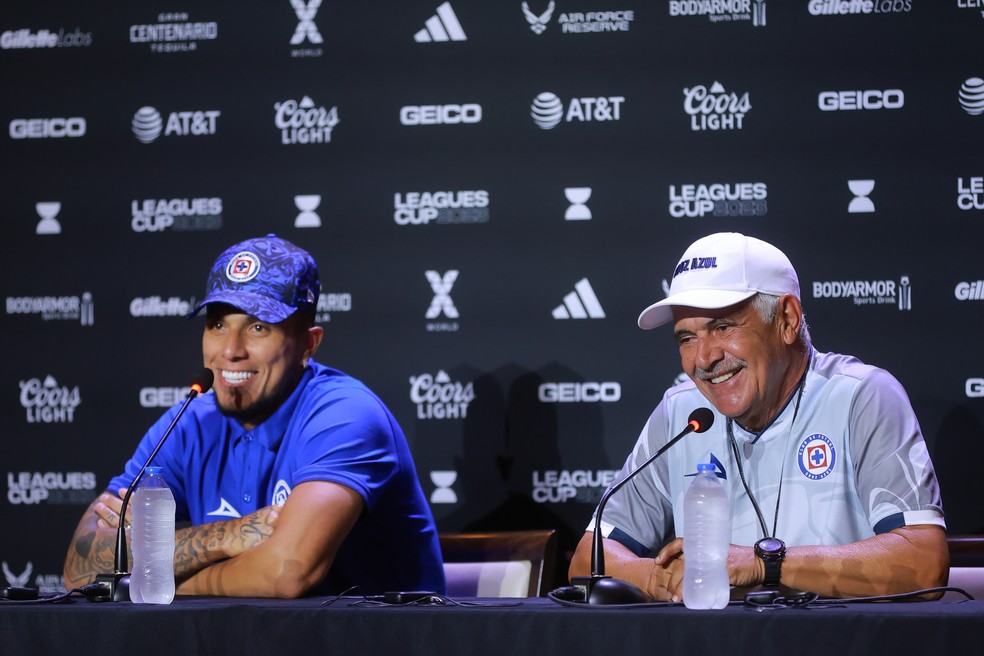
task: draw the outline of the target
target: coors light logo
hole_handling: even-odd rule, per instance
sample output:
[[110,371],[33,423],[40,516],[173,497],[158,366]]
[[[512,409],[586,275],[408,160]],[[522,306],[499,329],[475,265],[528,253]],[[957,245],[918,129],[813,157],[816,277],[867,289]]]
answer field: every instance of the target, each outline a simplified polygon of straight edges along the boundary
[[324,106],[318,107],[311,98],[306,95],[299,101],[293,99],[275,103],[275,125],[280,131],[282,144],[311,144],[330,143],[333,129],[340,122],[336,105],[327,110]]
[[740,96],[734,92],[727,92],[719,82],[715,81],[709,89],[703,84],[684,89],[684,109],[690,117],[692,131],[717,130],[738,130],[743,128],[743,121],[751,106],[748,91]]
[[419,376],[411,376],[410,381],[411,389],[410,393],[411,401],[417,405],[417,419],[462,419],[466,417],[469,403],[475,398],[472,381],[464,385],[457,381],[452,381],[445,371],[440,370],[436,376],[426,373]]

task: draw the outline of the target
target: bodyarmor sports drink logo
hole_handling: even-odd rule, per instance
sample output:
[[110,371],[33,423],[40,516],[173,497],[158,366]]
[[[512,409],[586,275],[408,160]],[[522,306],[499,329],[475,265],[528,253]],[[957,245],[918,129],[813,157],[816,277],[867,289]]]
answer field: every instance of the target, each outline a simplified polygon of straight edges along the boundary
[[417,419],[464,419],[467,415],[468,406],[475,397],[472,381],[463,385],[458,381],[452,381],[444,370],[440,370],[435,376],[427,373],[410,377],[410,398],[417,408]]
[[901,276],[898,283],[892,280],[861,280],[818,282],[813,282],[813,299],[849,299],[855,305],[885,305],[894,304],[902,311],[912,310],[911,293],[911,284],[908,276]]
[[5,50],[12,49],[28,49],[74,47],[87,47],[92,46],[92,32],[82,32],[81,28],[77,28],[72,32],[68,32],[63,28],[56,31],[43,29],[33,32],[29,29],[21,29],[13,31],[6,31],[0,34],[0,48]]
[[912,5],[912,0],[809,0],[808,7],[809,13],[814,16],[825,15],[843,15],[905,13],[911,11]]
[[402,125],[412,126],[425,125],[447,125],[472,124],[480,122],[482,118],[482,106],[473,102],[467,104],[428,105],[418,106],[413,105],[402,107],[400,111],[400,121]]
[[767,185],[762,182],[746,182],[738,183],[686,184],[669,186],[669,214],[675,218],[688,217],[701,217],[711,214],[716,217],[739,217],[762,216],[768,212],[767,198],[768,194]]
[[351,312],[352,308],[352,295],[349,293],[336,293],[320,293],[316,308],[315,323],[326,323],[331,321],[331,313]]
[[177,136],[207,136],[216,134],[216,122],[221,113],[217,110],[171,112],[165,122],[162,115],[156,108],[149,106],[143,106],[135,114],[132,121],[132,130],[137,140],[143,143],[151,143],[157,140],[162,134],[166,137]]
[[74,419],[74,412],[81,402],[79,387],[70,388],[58,385],[57,381],[49,374],[43,382],[37,378],[24,381],[20,381],[20,402],[26,413],[27,423],[72,423]]
[[13,119],[9,125],[9,134],[12,139],[74,138],[85,136],[87,124],[84,117],[70,117],[68,118],[47,118]]
[[[425,315],[427,319],[436,319],[442,314],[451,319],[457,319],[459,314],[450,296],[450,292],[459,274],[459,270],[448,270],[443,276],[435,270],[425,271],[425,276],[435,294]],[[429,332],[453,332],[459,330],[459,324],[455,321],[450,322],[427,322],[426,327]]]
[[159,296],[138,297],[131,300],[129,307],[130,315],[135,318],[150,317],[154,318],[167,317],[186,317],[194,308],[196,300],[193,296],[187,300],[172,296],[166,299]]
[[572,98],[566,110],[562,101],[557,95],[551,92],[545,92],[538,94],[531,105],[531,116],[535,124],[546,131],[552,129],[562,122],[591,122],[614,121],[620,120],[621,107],[625,100],[623,96],[605,97],[588,97]]
[[197,198],[155,199],[135,200],[131,201],[131,228],[135,233],[170,231],[178,231],[182,232],[219,230],[222,226],[222,199],[217,197],[202,197]]
[[958,95],[960,103],[964,110],[969,114],[973,116],[984,114],[984,80],[978,77],[973,77],[968,79],[962,84]]
[[754,27],[766,26],[766,0],[669,0],[669,13],[671,17],[682,16],[705,16],[711,23],[745,22],[751,22]]
[[966,179],[958,177],[958,186],[957,205],[959,209],[967,211],[970,210],[984,210],[984,177],[971,177]]
[[604,492],[613,481],[618,472],[614,470],[547,470],[533,472],[531,498],[537,503],[564,503],[571,501],[587,504],[594,504],[599,501]]
[[[305,40],[318,47],[323,43],[323,39],[314,21],[317,12],[321,4],[321,0],[309,0],[305,4],[304,0],[290,0],[298,21],[296,28],[290,40],[291,46],[300,46]],[[313,48],[296,48],[291,50],[291,57],[318,57],[324,53],[321,47]]]
[[864,110],[901,109],[904,105],[904,92],[899,89],[882,90],[823,91],[818,94],[818,108],[823,111],[845,111]]
[[542,383],[538,388],[538,400],[542,403],[582,403],[615,402],[619,401],[621,397],[621,388],[620,383],[612,381],[600,382],[581,382]]
[[11,315],[40,315],[43,321],[58,320],[65,320],[78,321],[84,326],[92,326],[94,322],[94,305],[92,293],[86,292],[79,296],[70,296],[10,297],[6,297],[6,314]]
[[330,143],[333,129],[340,123],[337,106],[327,109],[323,106],[317,108],[311,98],[305,95],[300,102],[293,99],[275,103],[275,126],[281,131],[281,143],[286,145],[295,144],[315,144]]
[[7,501],[13,505],[34,505],[44,503],[51,505],[86,505],[92,500],[92,492],[96,487],[96,475],[92,472],[7,472]]
[[164,53],[194,51],[198,49],[198,42],[215,40],[218,36],[217,23],[213,21],[207,22],[190,22],[188,12],[158,13],[157,23],[131,25],[129,29],[129,43],[148,44],[151,52]]
[[435,221],[438,225],[456,224],[476,224],[489,222],[489,193],[485,190],[465,190],[463,191],[449,191],[396,193],[394,197],[394,222],[399,225],[425,225]]
[[719,82],[715,81],[709,90],[704,84],[683,89],[685,111],[690,117],[692,131],[742,129],[744,117],[750,111],[751,107],[748,91],[739,97],[735,92],[727,92]]
[[966,281],[958,283],[954,290],[955,298],[960,301],[980,301],[984,300],[984,280]]

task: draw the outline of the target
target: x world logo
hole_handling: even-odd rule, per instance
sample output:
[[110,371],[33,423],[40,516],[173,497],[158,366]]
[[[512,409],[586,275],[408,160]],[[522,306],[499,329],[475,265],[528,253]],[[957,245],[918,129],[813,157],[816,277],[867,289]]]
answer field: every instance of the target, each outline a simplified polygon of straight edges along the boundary
[[321,0],[309,0],[308,4],[301,0],[291,0],[291,4],[299,21],[296,29],[290,41],[291,45],[297,45],[303,42],[306,37],[313,44],[321,44],[323,40],[313,20],[321,4]]
[[442,277],[437,271],[426,271],[425,275],[435,295],[426,313],[426,318],[431,319],[437,318],[443,312],[448,318],[457,318],[459,314],[450,297],[450,292],[458,275],[458,270],[449,270]]

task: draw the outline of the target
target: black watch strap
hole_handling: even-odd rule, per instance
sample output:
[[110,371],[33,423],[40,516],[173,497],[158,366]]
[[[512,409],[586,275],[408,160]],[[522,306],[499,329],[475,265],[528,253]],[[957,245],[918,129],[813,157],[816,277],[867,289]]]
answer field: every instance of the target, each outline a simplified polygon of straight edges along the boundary
[[772,560],[764,560],[765,574],[764,585],[768,587],[775,587],[779,585],[781,574],[782,557]]

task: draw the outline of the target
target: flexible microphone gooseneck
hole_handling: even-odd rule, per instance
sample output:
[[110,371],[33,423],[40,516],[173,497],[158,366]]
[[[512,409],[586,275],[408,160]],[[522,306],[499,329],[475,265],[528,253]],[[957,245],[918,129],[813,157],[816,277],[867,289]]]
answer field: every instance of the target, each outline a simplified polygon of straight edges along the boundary
[[577,600],[596,605],[643,603],[652,601],[649,595],[631,583],[605,575],[603,537],[600,527],[602,514],[606,503],[613,494],[685,436],[691,432],[702,433],[709,429],[714,421],[714,414],[708,407],[700,407],[691,413],[686,427],[643,463],[620,481],[609,488],[602,497],[596,510],[591,555],[591,576],[571,578],[571,587],[578,591],[578,597],[583,588],[583,598]]
[[183,404],[128,488],[123,500],[119,515],[120,519],[117,530],[114,569],[114,574],[98,574],[95,581],[99,586],[96,594],[91,598],[96,601],[130,601],[129,592],[130,573],[128,569],[128,552],[125,536],[125,516],[130,498],[143,476],[145,470],[153,460],[175,427],[178,421],[194,398],[210,389],[214,381],[214,375],[211,369],[203,368],[201,372],[192,379],[191,387]]

